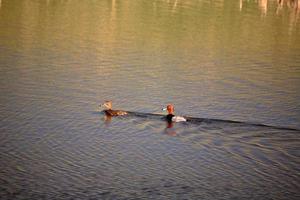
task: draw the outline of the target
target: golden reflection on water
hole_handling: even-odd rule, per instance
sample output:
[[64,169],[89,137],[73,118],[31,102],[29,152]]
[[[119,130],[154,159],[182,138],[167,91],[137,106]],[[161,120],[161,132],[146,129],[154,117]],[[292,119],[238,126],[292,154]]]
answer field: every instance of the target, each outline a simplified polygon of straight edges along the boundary
[[[192,71],[196,71],[200,62],[206,68],[197,76],[187,76],[186,82],[195,83],[200,80],[215,80],[226,74],[233,74],[251,80],[242,68],[228,69],[235,62],[229,58],[238,55],[242,58],[246,56],[250,57],[255,54],[254,58],[262,62],[271,63],[275,66],[282,66],[277,64],[283,52],[287,55],[299,48],[295,29],[299,15],[299,1],[276,1],[266,0],[252,1],[238,0],[230,4],[224,0],[214,1],[195,1],[165,0],[149,2],[145,1],[100,1],[78,4],[74,1],[55,1],[47,0],[46,2],[22,1],[11,7],[15,9],[8,12],[14,13],[9,20],[17,24],[7,31],[8,35],[18,39],[3,40],[3,43],[29,53],[37,46],[44,47],[58,51],[76,53],[80,55],[84,54],[84,50],[93,49],[94,55],[90,59],[97,59],[112,63],[99,64],[97,73],[108,76],[118,74],[115,62],[125,60],[136,52],[144,51],[148,57],[130,61],[130,65],[141,66],[149,61],[149,66],[160,66],[164,61],[164,57],[168,55],[188,58],[184,65],[180,66],[176,70],[182,70],[188,74]],[[270,74],[256,79],[267,80],[274,85],[280,87],[281,81],[273,81],[275,75]],[[164,77],[160,70],[150,70],[143,75],[154,78]],[[265,16],[272,16],[265,20],[255,21],[260,17],[259,10]],[[7,1],[1,1],[1,11],[6,9],[6,4],[14,4]],[[224,57],[228,58],[227,63],[212,63],[211,60],[224,61]],[[272,55],[266,58],[257,51],[267,52]],[[288,35],[285,26],[288,21]],[[246,13],[251,10],[250,18]],[[172,77],[178,77],[175,71]],[[291,37],[287,39],[286,34]],[[285,73],[290,73],[287,69]]]
[[290,35],[293,30],[293,29],[297,24],[299,18],[300,8],[300,0],[277,0],[278,4],[276,12],[277,15],[282,15],[282,14],[284,11],[284,7],[286,7],[290,10],[289,17],[289,33]]
[[[271,11],[272,12],[276,12],[276,15],[282,15],[284,11],[285,12],[284,8],[286,7],[289,11],[289,34],[291,34],[291,33],[297,24],[299,18],[300,8],[300,0],[260,0],[256,1],[252,1],[253,2],[257,2],[258,6],[259,7],[261,11],[262,17],[265,17],[267,14],[268,10],[270,7],[269,4],[273,4],[276,3],[277,5],[276,11],[272,10],[274,9],[270,9]],[[243,4],[246,3],[251,3],[249,1],[241,0],[239,2],[239,8],[241,12],[243,9]]]
[[[267,51],[273,51],[275,59],[281,55],[278,50],[286,48],[277,44],[278,40],[273,38],[285,36],[283,25],[279,20],[275,19],[273,12],[277,5],[276,15],[286,15],[285,7],[289,9],[289,35],[296,26],[299,15],[299,1],[274,1],[266,0],[252,1],[238,0],[235,5],[239,2],[240,11],[234,6],[235,12],[227,8],[224,1],[191,1],[169,0],[139,3],[128,1],[93,2],[80,5],[72,1],[55,1],[47,0],[46,6],[41,2],[37,3],[32,1],[20,1],[19,6],[12,18],[20,25],[8,33],[21,40],[7,40],[3,43],[17,43],[9,45],[27,51],[38,45],[43,46],[55,45],[60,49],[68,51],[79,51],[77,47],[90,48],[95,48],[95,55],[112,60],[111,54],[118,56],[120,47],[124,48],[131,47],[130,51],[147,51],[152,54],[163,49],[162,55],[166,52],[181,53],[178,49],[182,50],[187,56],[191,56],[190,62],[183,66],[192,68],[198,61],[210,65],[204,61],[219,57],[226,53],[230,55],[240,52],[241,44],[248,44],[247,52],[250,56],[252,52],[257,51],[257,47],[250,45],[254,43]],[[272,27],[266,29],[263,23],[255,23],[251,26],[234,19],[240,17],[244,10],[244,4],[257,4],[263,15],[273,15],[268,22]],[[225,71],[207,66],[206,73],[213,80],[217,74],[223,75]],[[113,69],[99,66],[99,73],[111,74],[115,73]],[[154,61],[159,65],[163,56]],[[157,77],[153,72],[149,72],[149,76]],[[197,77],[190,77],[190,81],[196,81]],[[169,4],[170,11],[166,9],[165,3]],[[203,52],[205,48],[205,56],[198,58]],[[3,10],[3,3],[6,4],[10,1],[1,1]],[[296,39],[287,42],[295,43]],[[110,9],[106,13],[104,7]],[[170,10],[178,12],[173,14]],[[255,37],[257,41],[251,39]],[[260,41],[265,41],[262,45]],[[235,70],[236,74],[240,72]]]
[[262,11],[262,14],[265,15],[267,14],[267,10],[268,0],[260,0],[259,3],[259,5]]

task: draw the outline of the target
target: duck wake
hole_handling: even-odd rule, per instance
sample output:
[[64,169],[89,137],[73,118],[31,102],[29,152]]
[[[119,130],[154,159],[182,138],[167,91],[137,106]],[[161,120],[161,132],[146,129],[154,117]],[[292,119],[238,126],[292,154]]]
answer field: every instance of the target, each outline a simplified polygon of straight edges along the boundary
[[[249,122],[230,120],[223,119],[205,118],[199,118],[195,117],[183,116],[187,121],[182,123],[202,124],[216,124],[214,125],[221,124],[219,125],[224,124],[228,125],[232,124],[236,125],[245,126],[262,127],[275,129],[280,130],[285,130],[296,131],[300,132],[300,129],[288,127],[283,127],[279,126],[269,125],[258,123]],[[129,111],[125,111],[129,114],[127,115],[130,116],[145,118],[161,120],[165,120],[165,115],[161,114],[147,113],[135,112]]]

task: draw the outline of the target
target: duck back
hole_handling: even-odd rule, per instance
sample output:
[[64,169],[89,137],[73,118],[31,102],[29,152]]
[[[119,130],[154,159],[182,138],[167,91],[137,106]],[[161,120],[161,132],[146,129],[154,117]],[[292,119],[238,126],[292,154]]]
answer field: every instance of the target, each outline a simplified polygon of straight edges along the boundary
[[127,112],[119,110],[115,110],[109,109],[110,110],[105,110],[105,113],[110,116],[120,116],[128,114],[127,113]]

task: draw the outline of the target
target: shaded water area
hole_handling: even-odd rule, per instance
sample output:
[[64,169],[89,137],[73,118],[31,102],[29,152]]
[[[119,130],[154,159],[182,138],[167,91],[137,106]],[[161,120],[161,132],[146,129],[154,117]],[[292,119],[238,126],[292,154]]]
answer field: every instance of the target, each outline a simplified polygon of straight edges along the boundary
[[[0,0],[0,199],[300,199],[300,88],[300,6],[298,1],[236,0],[229,1],[217,0],[103,0],[84,1],[74,0]],[[163,106],[173,102],[177,114],[191,117],[191,121],[169,125],[161,119]],[[98,105],[106,100],[113,100],[113,107],[131,111],[128,116],[105,118]]]

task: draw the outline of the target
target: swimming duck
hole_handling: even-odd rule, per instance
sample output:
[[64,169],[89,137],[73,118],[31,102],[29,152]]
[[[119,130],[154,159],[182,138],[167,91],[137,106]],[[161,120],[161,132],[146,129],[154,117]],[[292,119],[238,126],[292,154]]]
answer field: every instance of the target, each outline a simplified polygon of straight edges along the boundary
[[120,110],[112,110],[112,101],[105,101],[105,103],[100,105],[100,107],[104,107],[107,109],[103,111],[105,112],[105,114],[109,116],[118,116],[127,115],[128,113],[124,111]]
[[188,121],[183,117],[179,116],[175,116],[174,113],[174,106],[172,104],[168,104],[170,105],[167,105],[167,107],[162,109],[162,110],[166,110],[168,111],[168,115],[166,116],[166,120],[169,122],[177,122]]

